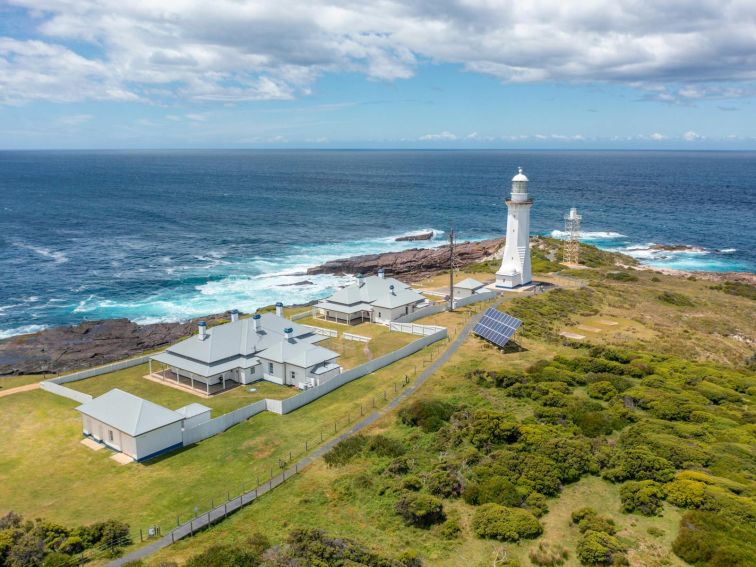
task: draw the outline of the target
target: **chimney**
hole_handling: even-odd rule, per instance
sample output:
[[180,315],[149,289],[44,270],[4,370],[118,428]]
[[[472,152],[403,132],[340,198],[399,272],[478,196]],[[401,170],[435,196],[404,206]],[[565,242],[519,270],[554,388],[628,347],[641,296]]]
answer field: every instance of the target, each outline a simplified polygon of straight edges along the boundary
[[358,287],[362,287],[364,284],[364,279],[362,274],[360,273],[359,272],[356,276]]
[[198,324],[198,336],[199,340],[205,340],[207,337],[207,325],[205,321],[200,321]]
[[259,333],[260,331],[260,318],[261,318],[259,313],[255,313],[252,317],[252,324],[254,325],[255,333]]
[[283,303],[279,302],[278,301],[275,305],[276,309],[276,315],[279,317],[283,317]]
[[395,295],[395,287],[393,284],[389,286],[390,292],[393,295]]
[[231,320],[231,322],[235,322],[239,320],[239,311],[236,309],[235,309],[230,312]]
[[385,272],[383,268],[381,268],[378,270],[378,274],[379,278],[384,279],[385,277]]
[[286,339],[289,340],[293,338],[293,329],[290,327],[288,327],[284,329],[284,334]]

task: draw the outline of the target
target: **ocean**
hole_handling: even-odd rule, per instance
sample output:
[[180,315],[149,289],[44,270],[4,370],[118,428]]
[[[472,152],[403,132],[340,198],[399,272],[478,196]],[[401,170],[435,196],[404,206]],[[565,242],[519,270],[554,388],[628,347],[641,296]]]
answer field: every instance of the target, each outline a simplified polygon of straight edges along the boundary
[[[560,236],[565,212],[574,205],[583,216],[583,240],[607,249],[622,251],[654,266],[688,270],[752,271],[756,270],[756,154],[752,152],[452,151],[295,151],[279,150],[155,151],[96,151],[0,152],[0,338],[89,319],[126,317],[140,323],[181,320],[236,308],[247,311],[276,302],[303,303],[323,296],[343,282],[343,277],[302,275],[306,268],[339,257],[443,244],[447,228],[454,227],[462,241],[502,236],[506,220],[505,198],[518,165],[530,177],[530,193],[535,201],[530,222],[535,233]],[[397,236],[433,230],[437,234],[431,242],[395,242]],[[690,245],[683,251],[654,250],[653,243]]]

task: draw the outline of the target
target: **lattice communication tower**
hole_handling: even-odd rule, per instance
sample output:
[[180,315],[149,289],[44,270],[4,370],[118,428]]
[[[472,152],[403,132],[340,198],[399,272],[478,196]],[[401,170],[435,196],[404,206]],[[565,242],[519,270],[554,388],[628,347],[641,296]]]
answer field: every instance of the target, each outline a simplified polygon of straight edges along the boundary
[[577,210],[574,206],[564,217],[566,234],[564,243],[563,254],[563,260],[565,264],[572,264],[577,265],[579,262],[579,240],[582,216],[577,213]]

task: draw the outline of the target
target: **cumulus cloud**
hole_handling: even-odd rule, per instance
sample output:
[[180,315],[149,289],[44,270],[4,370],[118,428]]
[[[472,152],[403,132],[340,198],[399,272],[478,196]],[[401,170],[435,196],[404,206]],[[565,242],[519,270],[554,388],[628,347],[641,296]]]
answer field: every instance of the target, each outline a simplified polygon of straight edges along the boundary
[[656,132],[653,133],[649,135],[650,140],[658,141],[662,141],[668,139],[666,138],[668,137],[663,134]]
[[288,99],[308,94],[315,79],[329,72],[357,72],[373,80],[398,80],[411,77],[422,62],[450,63],[509,82],[562,81],[623,83],[647,90],[649,98],[670,102],[746,96],[752,89],[738,85],[756,80],[756,4],[743,0],[709,0],[658,2],[651,0],[592,0],[569,2],[563,0],[415,1],[385,0],[381,2],[318,0],[307,2],[252,0],[162,0],[158,2],[124,2],[120,0],[5,0],[25,8],[37,24],[38,36],[33,39],[0,38],[0,101],[40,99],[62,102],[85,99],[154,101],[169,98],[230,102],[248,100]]
[[444,131],[440,133],[432,133],[423,135],[419,137],[419,140],[424,141],[451,141],[459,139],[454,133],[448,131]]
[[689,142],[703,139],[703,136],[700,135],[694,131],[690,130],[682,134],[682,139]]

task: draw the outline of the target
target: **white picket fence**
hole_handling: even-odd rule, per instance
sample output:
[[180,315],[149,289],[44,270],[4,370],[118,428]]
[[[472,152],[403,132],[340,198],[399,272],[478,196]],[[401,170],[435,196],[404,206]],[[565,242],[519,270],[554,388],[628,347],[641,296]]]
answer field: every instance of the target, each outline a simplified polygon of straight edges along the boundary
[[342,338],[346,340],[361,342],[368,343],[371,339],[371,337],[364,336],[344,332],[346,333],[342,333]]
[[422,325],[414,323],[407,323],[391,322],[389,325],[390,331],[401,332],[417,335],[426,336],[436,333],[444,329],[444,327],[429,325]]
[[309,325],[301,325],[309,329],[313,332],[319,335],[328,337],[332,337],[334,338],[338,336],[338,332],[335,330],[320,327]]

